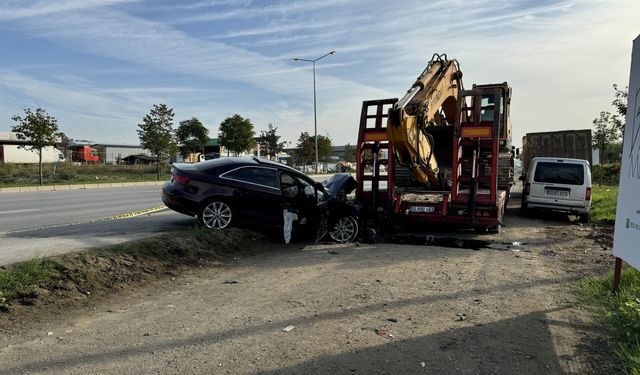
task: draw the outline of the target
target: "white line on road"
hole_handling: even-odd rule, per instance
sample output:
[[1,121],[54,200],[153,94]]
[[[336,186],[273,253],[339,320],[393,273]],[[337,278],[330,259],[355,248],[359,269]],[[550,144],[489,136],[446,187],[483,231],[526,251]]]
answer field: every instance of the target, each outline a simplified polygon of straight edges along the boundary
[[25,209],[23,210],[4,211],[0,211],[0,214],[20,213],[25,212],[39,211],[41,209]]

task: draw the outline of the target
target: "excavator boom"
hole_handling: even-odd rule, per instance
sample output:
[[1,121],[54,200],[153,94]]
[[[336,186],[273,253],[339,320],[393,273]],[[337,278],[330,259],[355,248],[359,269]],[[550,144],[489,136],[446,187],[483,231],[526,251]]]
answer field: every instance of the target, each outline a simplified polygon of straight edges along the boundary
[[404,96],[389,111],[387,130],[389,141],[394,145],[399,163],[410,168],[411,172],[417,181],[424,184],[436,186],[441,183],[441,179],[438,175],[439,169],[433,150],[434,144],[433,139],[426,129],[431,126],[444,126],[453,124],[456,112],[458,92],[463,89],[462,73],[456,60],[449,60],[445,54],[440,55],[435,54],[427,66]]

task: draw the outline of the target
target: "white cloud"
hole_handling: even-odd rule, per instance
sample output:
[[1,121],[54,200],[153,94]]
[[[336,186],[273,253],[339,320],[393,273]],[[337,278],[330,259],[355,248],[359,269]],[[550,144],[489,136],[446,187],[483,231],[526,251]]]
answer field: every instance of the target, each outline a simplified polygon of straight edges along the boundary
[[[516,144],[524,132],[572,128],[588,128],[596,114],[607,107],[612,98],[610,84],[627,82],[631,41],[639,31],[635,15],[640,9],[638,1],[624,0],[612,7],[608,2],[593,0],[564,0],[535,3],[488,1],[415,1],[400,5],[386,2],[299,1],[260,6],[244,1],[206,1],[178,4],[174,7],[197,11],[164,23],[136,17],[110,7],[125,1],[92,0],[87,2],[67,1],[46,7],[50,3],[39,2],[25,10],[19,18],[6,18],[15,8],[0,8],[0,19],[13,19],[6,27],[86,54],[133,63],[142,70],[170,78],[174,75],[196,77],[213,86],[236,87],[238,91],[220,96],[219,102],[205,99],[198,93],[190,95],[190,88],[171,88],[146,95],[144,86],[129,90],[131,101],[124,106],[139,113],[147,111],[152,99],[176,99],[176,111],[198,115],[200,111],[209,123],[218,124],[224,117],[237,112],[251,118],[257,126],[274,121],[289,141],[296,139],[300,131],[313,131],[311,66],[291,64],[289,57],[313,57],[335,48],[339,53],[318,65],[318,124],[321,135],[329,132],[338,143],[355,142],[361,101],[401,96],[434,52],[446,52],[461,62],[466,84],[509,81],[514,88],[512,115]],[[226,42],[199,39],[168,24],[197,26],[210,20],[235,21],[224,25]],[[95,101],[99,95],[125,95],[127,90],[76,87],[78,94],[68,93],[73,99],[85,91]],[[121,102],[118,98],[103,107],[93,106],[92,114],[103,111],[108,117]],[[34,89],[33,98],[44,94]],[[221,7],[208,12],[209,7]]]
[[110,6],[125,3],[130,3],[138,0],[66,0],[52,1],[44,0],[42,1],[31,2],[31,4],[25,4],[25,1],[11,1],[7,4],[5,4],[5,8],[0,8],[0,20],[11,20],[51,15],[52,14],[70,12]]

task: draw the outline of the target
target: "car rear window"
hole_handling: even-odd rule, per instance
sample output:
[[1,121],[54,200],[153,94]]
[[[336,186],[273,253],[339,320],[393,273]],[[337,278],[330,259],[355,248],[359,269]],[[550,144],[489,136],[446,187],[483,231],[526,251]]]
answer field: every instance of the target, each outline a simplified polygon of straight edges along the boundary
[[561,162],[539,162],[536,167],[534,178],[535,182],[555,183],[573,185],[584,185],[584,166],[581,164],[577,164]]

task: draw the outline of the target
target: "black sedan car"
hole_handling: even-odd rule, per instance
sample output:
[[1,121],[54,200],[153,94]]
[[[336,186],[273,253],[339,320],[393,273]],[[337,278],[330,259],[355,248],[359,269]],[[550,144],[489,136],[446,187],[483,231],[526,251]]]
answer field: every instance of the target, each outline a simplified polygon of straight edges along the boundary
[[191,216],[197,216],[200,223],[207,228],[216,229],[224,229],[235,224],[254,224],[284,228],[287,213],[294,214],[293,229],[311,233],[319,240],[329,232],[330,237],[339,242],[344,242],[354,240],[358,234],[357,207],[348,203],[345,198],[355,187],[355,181],[351,176],[344,174],[337,175],[323,184],[315,182],[304,174],[283,164],[256,158],[220,158],[193,164],[185,164],[177,163],[172,166],[172,179],[163,185],[162,199],[166,206],[175,211]]

